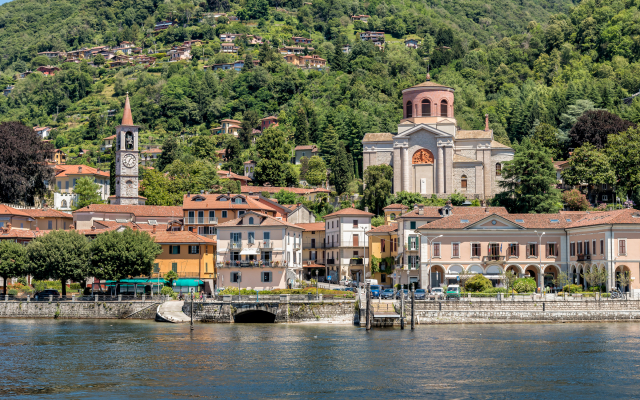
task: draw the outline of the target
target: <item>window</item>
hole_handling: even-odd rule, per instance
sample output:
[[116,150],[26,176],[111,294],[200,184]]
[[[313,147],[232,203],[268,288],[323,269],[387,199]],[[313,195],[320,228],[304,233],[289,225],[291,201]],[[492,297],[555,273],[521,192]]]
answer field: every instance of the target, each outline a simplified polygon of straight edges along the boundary
[[438,258],[441,257],[440,252],[440,244],[438,241],[437,243],[433,243],[433,256],[434,258]]
[[410,224],[410,229],[416,229],[417,222],[415,221],[411,221]]
[[391,213],[390,216],[390,218],[391,220],[395,220],[396,217],[395,213]]
[[215,218],[215,211],[209,211],[209,217],[210,221]]
[[198,211],[198,224],[203,224],[204,222],[204,211]]
[[65,181],[65,189],[69,189],[69,181],[67,181],[69,180]]
[[353,245],[354,247],[358,247],[360,245],[359,242],[359,236],[358,234],[354,234],[353,237]]
[[448,103],[446,100],[442,100],[440,105],[441,111],[441,116],[446,117],[448,117]]
[[249,225],[253,225],[254,223],[254,219],[253,217],[249,217],[248,221]]
[[498,243],[490,243],[488,248],[490,257],[491,256],[499,256],[500,254],[500,244]]
[[539,246],[535,243],[530,243],[528,244],[527,245],[527,257],[537,257],[537,246]]
[[412,102],[410,101],[406,103],[406,118],[412,118]]
[[262,272],[261,275],[261,281],[264,282],[271,282],[272,280],[272,273],[270,272]]
[[618,240],[619,246],[619,255],[626,255],[626,239],[620,239]]
[[199,245],[190,245],[189,248],[189,254],[199,254]]
[[62,182],[57,182],[58,189],[61,189],[61,185],[62,187],[61,183]]
[[588,255],[590,254],[590,246],[589,241],[585,241],[584,244],[584,249],[585,253],[583,254]]
[[255,242],[255,232],[248,232],[248,243],[250,244],[254,244]]
[[236,283],[241,282],[241,274],[238,272],[232,272],[230,278],[230,279],[232,283]]
[[602,195],[602,201],[606,202],[607,200],[608,202],[608,195]]
[[48,230],[52,230],[52,221],[48,221]]
[[459,245],[461,244],[457,243],[452,243],[452,257],[460,257]]
[[208,273],[208,263],[209,262],[205,263],[205,272]]
[[172,271],[177,273],[178,271],[177,263],[172,263]]
[[180,246],[178,245],[171,245],[170,248],[170,254],[180,254]]
[[600,241],[600,254],[603,255],[604,255],[605,251],[604,250],[604,241],[602,238]]
[[353,228],[358,228],[358,220],[353,220]]
[[592,250],[594,255],[597,255],[597,252],[596,241],[594,238],[592,241]]
[[497,163],[496,166],[496,176],[501,176],[501,163]]
[[420,263],[420,261],[419,256],[414,255],[410,255],[409,257],[408,255],[408,264],[410,265],[412,269],[419,267]]
[[160,272],[159,263],[154,263],[153,266],[153,273],[158,273]]
[[264,232],[263,235],[263,240],[266,241],[270,240],[270,232]]
[[461,188],[466,190],[467,188],[467,177],[466,175],[462,175],[461,180]]
[[230,239],[232,243],[236,244],[240,244],[242,239],[242,234],[237,232],[232,232],[230,236]]
[[423,117],[427,116],[431,116],[431,104],[430,100],[426,99],[422,101],[422,111],[421,109],[422,115]]
[[381,252],[385,252],[386,250],[386,243],[385,239],[381,239],[380,244],[381,242]]
[[571,242],[570,245],[570,256],[575,256],[576,254],[576,247],[574,242]]
[[602,190],[608,190],[608,186],[605,182],[605,184],[602,184]]
[[242,204],[242,198],[237,197],[239,198],[234,199],[234,203],[238,204]]
[[228,216],[228,212],[225,210],[223,210],[222,213],[222,218],[227,218]]
[[557,257],[558,255],[558,245],[555,243],[547,243],[547,257]]
[[245,213],[245,211],[238,211],[238,217],[240,217],[244,215]]
[[577,254],[579,255],[583,255],[584,253],[583,254],[583,250],[582,246],[583,248],[582,242],[577,242]]
[[519,256],[519,248],[517,243],[510,243],[508,249],[508,256],[518,258]]
[[480,257],[481,255],[481,248],[480,243],[472,243],[471,246],[471,256],[474,257]]

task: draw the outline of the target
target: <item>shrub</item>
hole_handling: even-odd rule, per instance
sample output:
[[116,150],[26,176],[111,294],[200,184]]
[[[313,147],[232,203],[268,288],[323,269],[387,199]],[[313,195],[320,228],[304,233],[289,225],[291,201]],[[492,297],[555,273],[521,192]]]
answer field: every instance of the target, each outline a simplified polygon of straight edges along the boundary
[[506,288],[492,287],[484,290],[483,289],[483,293],[489,293],[493,294],[500,293],[505,293],[507,292]]
[[488,289],[492,288],[492,284],[490,280],[486,278],[483,274],[476,274],[465,283],[465,290],[469,292],[482,292]]
[[581,293],[583,289],[581,285],[578,285],[572,284],[570,285],[566,285],[563,289],[564,292],[569,293]]
[[161,293],[163,295],[172,295],[174,292],[172,288],[168,286],[164,286],[163,288],[162,286]]
[[81,288],[82,288],[80,283],[71,283],[70,285],[70,289],[75,290],[81,290]]
[[24,286],[27,286],[27,279],[25,277],[21,277],[17,279],[17,282]]
[[514,282],[513,289],[518,293],[526,293],[535,292],[537,287],[535,279],[530,277],[520,278],[516,279],[515,284]]
[[9,289],[8,291],[8,295],[12,295],[14,296],[18,294],[18,290],[16,289]]

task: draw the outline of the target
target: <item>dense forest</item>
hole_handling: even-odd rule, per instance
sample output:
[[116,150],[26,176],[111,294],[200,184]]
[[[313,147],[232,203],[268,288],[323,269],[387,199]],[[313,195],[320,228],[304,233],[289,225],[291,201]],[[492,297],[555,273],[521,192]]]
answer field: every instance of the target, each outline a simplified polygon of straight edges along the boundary
[[[585,0],[576,5],[569,1],[379,1],[269,1],[265,0],[143,1],[80,0],[76,2],[15,0],[0,7],[0,46],[5,50],[0,62],[0,84],[16,84],[11,95],[0,98],[0,120],[53,126],[53,143],[74,158],[82,148],[92,152],[71,162],[108,166],[111,155],[97,152],[102,138],[113,134],[120,117],[125,94],[129,92],[135,122],[143,127],[143,141],[168,145],[161,169],[177,160],[184,164],[216,159],[213,151],[226,148],[226,167],[240,173],[244,160],[266,158],[259,150],[267,143],[252,143],[249,133],[263,116],[278,115],[285,145],[318,143],[328,166],[344,150],[353,179],[361,178],[362,137],[368,132],[394,132],[401,117],[401,90],[424,80],[427,70],[436,81],[456,89],[455,114],[461,129],[481,129],[487,113],[497,141],[516,147],[531,140],[541,143],[555,160],[563,160],[586,140],[570,132],[584,112],[605,110],[632,126],[640,121],[640,100],[622,102],[640,89],[640,0]],[[158,61],[152,67],[133,66],[116,69],[89,66],[88,59],[80,63],[58,63],[62,70],[51,78],[37,73],[16,81],[15,74],[57,62],[37,53],[103,45],[114,46],[125,40],[160,53]],[[311,37],[313,50],[305,51],[328,60],[329,70],[303,70],[284,62],[277,47],[291,43],[291,36]],[[204,40],[190,61],[164,62],[162,56],[173,46],[190,39]],[[251,46],[245,36],[235,43],[241,47],[237,55],[220,53],[220,34],[226,32],[260,36],[266,44]],[[211,129],[226,117],[244,121],[239,140],[211,136]],[[205,65],[237,60],[260,60],[256,67],[247,62],[241,72],[204,70]],[[384,50],[358,39],[357,33],[368,30],[385,32]],[[280,184],[295,184],[300,170],[287,167]],[[165,19],[177,24],[159,33],[153,31],[154,24]],[[416,38],[420,43],[418,50],[404,47],[405,38]],[[237,16],[239,21],[210,17],[213,11]],[[368,22],[352,21],[350,15],[370,14]],[[348,43],[352,50],[346,55],[340,48]],[[267,138],[270,145],[280,143],[276,136]],[[116,110],[110,118],[106,110]]]

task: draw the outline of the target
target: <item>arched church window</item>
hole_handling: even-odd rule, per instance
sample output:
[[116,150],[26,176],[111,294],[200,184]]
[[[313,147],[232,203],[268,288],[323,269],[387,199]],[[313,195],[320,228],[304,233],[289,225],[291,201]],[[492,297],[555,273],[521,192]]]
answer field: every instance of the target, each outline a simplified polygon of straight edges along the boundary
[[125,136],[125,144],[126,150],[133,150],[134,148],[133,133],[131,132],[127,132]]
[[442,100],[440,105],[441,111],[441,116],[446,117],[448,117],[448,103],[446,100]]
[[422,115],[423,117],[427,116],[431,116],[431,104],[430,100],[426,99],[424,100],[422,100]]
[[466,175],[462,175],[461,180],[461,189],[467,189],[467,177]]
[[496,166],[496,176],[501,176],[501,163],[497,163]]
[[61,208],[66,208],[68,207],[67,202],[66,200],[62,200],[61,204]]
[[406,105],[406,118],[411,118],[412,116],[412,103],[410,100]]

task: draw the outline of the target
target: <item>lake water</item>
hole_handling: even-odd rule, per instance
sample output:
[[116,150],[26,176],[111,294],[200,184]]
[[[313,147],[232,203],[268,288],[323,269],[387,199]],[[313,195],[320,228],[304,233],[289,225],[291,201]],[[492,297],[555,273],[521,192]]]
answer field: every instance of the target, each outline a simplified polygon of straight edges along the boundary
[[0,324],[0,398],[86,399],[149,399],[164,398],[195,399],[302,398],[306,399],[337,398],[380,399],[413,398],[535,399],[632,398],[640,396],[640,323],[599,324],[543,324],[418,326],[415,331],[394,329],[375,329],[368,332],[361,328],[345,325],[300,325],[196,324],[192,333],[187,325],[166,324],[149,321],[93,320],[21,320],[1,319]]

